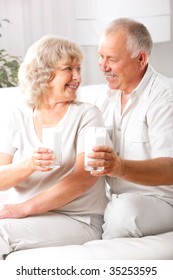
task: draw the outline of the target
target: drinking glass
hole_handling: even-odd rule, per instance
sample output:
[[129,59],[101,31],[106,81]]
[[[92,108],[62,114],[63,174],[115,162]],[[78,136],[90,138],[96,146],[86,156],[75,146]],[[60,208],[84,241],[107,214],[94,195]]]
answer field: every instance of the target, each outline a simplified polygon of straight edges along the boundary
[[85,167],[84,167],[86,171],[90,171],[95,170],[100,171],[104,170],[104,167],[97,167],[93,168],[93,167],[87,165],[88,160],[89,161],[93,161],[97,159],[91,159],[87,157],[88,153],[92,153],[93,152],[92,148],[95,146],[99,146],[106,145],[106,136],[107,132],[105,127],[87,127],[85,130]]
[[54,168],[58,168],[61,166],[62,162],[62,130],[61,126],[57,125],[53,125],[49,126],[47,125],[43,125],[42,130],[42,143],[45,148],[48,148],[52,150],[56,158],[53,164],[52,164],[46,167]]

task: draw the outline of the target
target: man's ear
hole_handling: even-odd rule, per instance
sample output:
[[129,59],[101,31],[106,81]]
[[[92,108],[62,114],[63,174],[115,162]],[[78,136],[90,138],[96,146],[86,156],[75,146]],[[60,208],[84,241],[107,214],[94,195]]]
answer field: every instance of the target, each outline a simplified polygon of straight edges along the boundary
[[147,62],[147,54],[144,52],[140,52],[138,56],[138,58],[140,65],[142,68],[146,66]]

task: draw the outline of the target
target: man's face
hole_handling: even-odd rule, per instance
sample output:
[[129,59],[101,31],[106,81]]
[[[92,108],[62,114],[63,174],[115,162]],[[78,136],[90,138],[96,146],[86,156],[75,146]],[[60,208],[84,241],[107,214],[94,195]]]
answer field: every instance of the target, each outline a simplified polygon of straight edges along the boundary
[[131,92],[135,88],[139,81],[139,77],[141,77],[141,72],[139,60],[139,55],[135,58],[131,58],[131,54],[127,49],[127,39],[126,35],[123,31],[119,31],[116,33],[107,35],[102,37],[100,43],[98,50],[99,58],[99,64],[100,70],[105,74],[106,80],[108,84],[111,89],[118,89],[124,91]]

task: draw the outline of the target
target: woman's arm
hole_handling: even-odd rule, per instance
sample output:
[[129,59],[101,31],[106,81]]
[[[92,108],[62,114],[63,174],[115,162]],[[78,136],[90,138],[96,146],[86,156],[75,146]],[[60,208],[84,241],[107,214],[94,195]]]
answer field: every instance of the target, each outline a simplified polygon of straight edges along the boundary
[[27,178],[33,172],[31,168],[29,168],[28,161],[22,161],[19,163],[12,163],[13,158],[14,157],[8,154],[0,153],[0,190],[6,190],[16,185]]
[[78,155],[76,161],[74,171],[64,179],[51,187],[47,190],[36,196],[23,203],[11,205],[6,205],[1,209],[0,214],[0,218],[20,218],[24,217],[38,214],[46,212],[54,209],[59,208],[67,204],[73,200],[79,197],[95,184],[98,178],[91,176],[89,172],[84,171],[84,153]]
[[4,153],[0,153],[0,190],[7,190],[23,181],[28,177],[34,172],[37,171],[46,172],[52,170],[51,168],[47,168],[43,167],[49,165],[54,162],[55,158],[50,149],[40,148],[35,151],[31,157],[15,163],[12,163],[13,157],[13,156]]

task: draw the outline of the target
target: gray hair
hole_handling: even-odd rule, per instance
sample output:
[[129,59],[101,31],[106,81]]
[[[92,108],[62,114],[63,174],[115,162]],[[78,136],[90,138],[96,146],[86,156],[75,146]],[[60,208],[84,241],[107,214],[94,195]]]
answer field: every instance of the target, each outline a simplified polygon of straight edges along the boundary
[[48,84],[54,73],[62,64],[70,64],[74,62],[81,63],[83,58],[83,54],[79,46],[73,42],[66,39],[62,38],[52,35],[48,35],[43,37],[36,42],[30,46],[22,63],[20,66],[18,74],[19,86],[22,92],[26,95],[27,101],[32,107],[39,106],[41,103],[43,95],[47,88]]
[[127,42],[127,47],[131,54],[132,58],[137,56],[138,55],[140,51],[145,51],[149,59],[152,50],[153,44],[153,42],[150,34],[148,30],[145,25],[142,24],[142,23],[132,19],[128,18],[119,18],[114,20],[107,26],[107,27],[104,33],[106,35],[112,34],[120,29],[124,30],[126,33],[128,37]]

